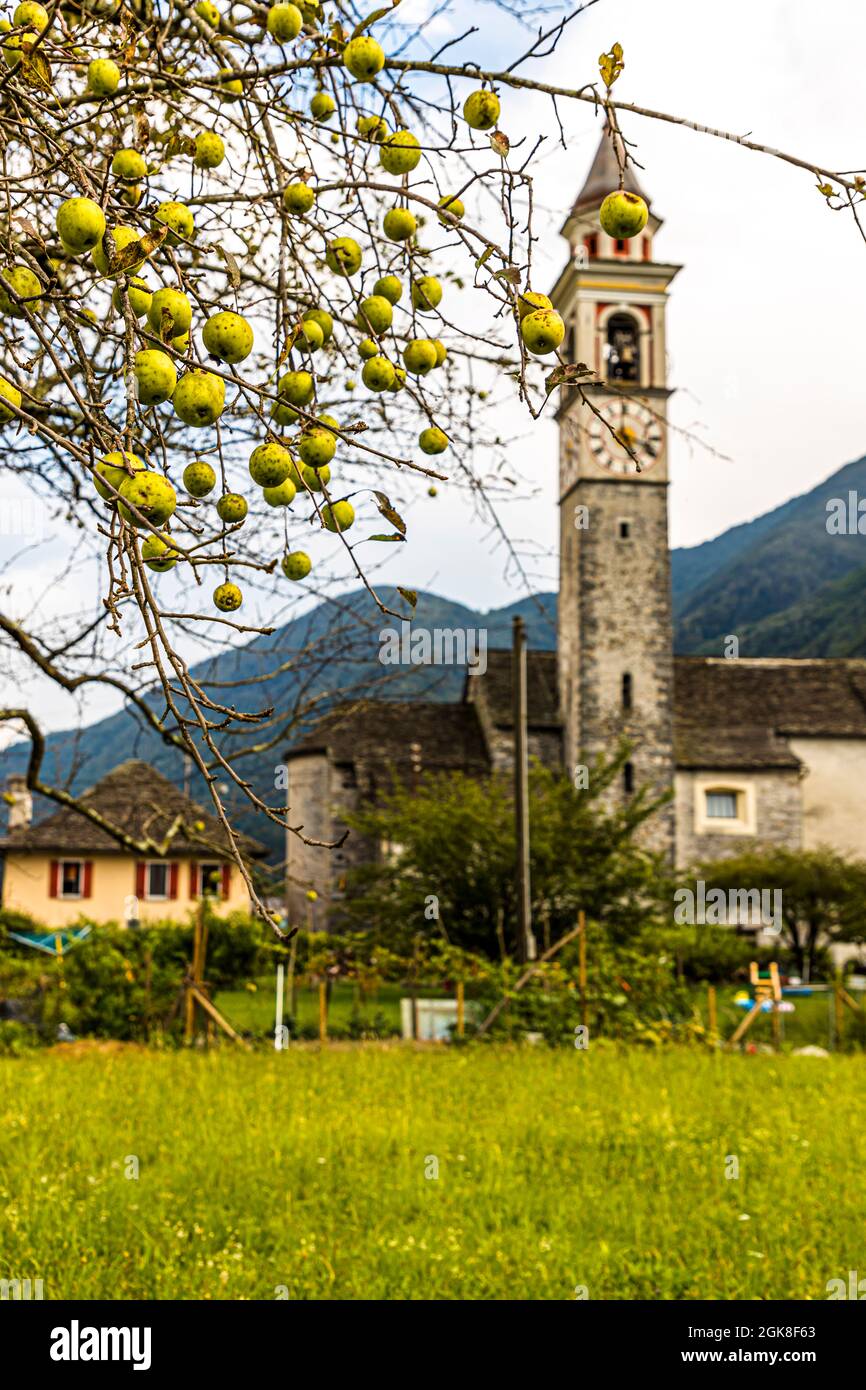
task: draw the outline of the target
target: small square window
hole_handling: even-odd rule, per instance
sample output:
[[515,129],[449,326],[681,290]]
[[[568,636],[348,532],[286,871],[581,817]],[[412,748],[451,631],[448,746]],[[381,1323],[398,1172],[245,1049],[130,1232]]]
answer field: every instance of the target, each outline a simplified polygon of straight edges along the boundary
[[147,867],[146,897],[151,900],[163,900],[169,897],[169,866],[165,863],[149,863]]
[[617,254],[628,254],[630,245],[629,239],[616,239],[615,244],[615,250]]
[[736,791],[713,791],[706,793],[706,814],[708,819],[738,819],[738,797]]
[[631,532],[630,525],[630,521],[626,520],[620,520],[618,524],[619,539],[630,539]]
[[62,861],[60,868],[60,887],[59,896],[63,898],[79,898],[83,896],[83,864],[79,861]]
[[221,895],[222,881],[222,865],[215,863],[200,863],[199,868],[199,892],[201,896],[217,897]]

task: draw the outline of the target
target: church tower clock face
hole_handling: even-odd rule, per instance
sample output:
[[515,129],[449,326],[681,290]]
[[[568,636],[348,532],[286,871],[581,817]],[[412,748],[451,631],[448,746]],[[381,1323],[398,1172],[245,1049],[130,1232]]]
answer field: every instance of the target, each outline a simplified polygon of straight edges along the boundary
[[636,457],[641,474],[649,471],[660,458],[663,450],[663,428],[661,422],[651,410],[639,402],[623,397],[622,399],[606,400],[599,407],[600,416],[593,414],[589,428],[589,448],[592,459],[602,468],[614,475],[620,476],[635,475],[638,471],[635,462]]

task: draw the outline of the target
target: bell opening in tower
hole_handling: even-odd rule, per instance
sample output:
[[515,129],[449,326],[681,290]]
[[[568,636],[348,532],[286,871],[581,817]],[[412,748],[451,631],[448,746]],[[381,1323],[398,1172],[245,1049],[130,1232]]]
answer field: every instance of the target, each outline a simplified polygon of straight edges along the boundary
[[607,370],[606,375],[608,380],[636,383],[640,381],[640,344],[638,324],[630,314],[618,313],[611,316],[607,326]]

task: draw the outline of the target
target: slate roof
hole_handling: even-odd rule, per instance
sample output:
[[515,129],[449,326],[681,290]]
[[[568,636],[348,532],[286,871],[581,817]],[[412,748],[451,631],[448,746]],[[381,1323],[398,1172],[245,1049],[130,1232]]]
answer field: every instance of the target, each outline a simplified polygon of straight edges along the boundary
[[[230,852],[228,838],[217,818],[209,814],[165,777],[143,761],[132,760],[121,764],[78,798],[107,820],[119,826],[136,839],[149,840],[153,846],[152,852],[169,858],[182,855]],[[50,816],[10,832],[0,841],[0,849],[7,851],[48,851],[129,854],[110,834],[71,808],[62,808]],[[248,858],[262,857],[266,852],[264,847],[248,836],[238,836],[241,852]]]
[[[527,719],[529,727],[534,729],[559,728],[557,654],[551,651],[528,650],[527,655]],[[467,676],[464,691],[464,699],[471,695],[473,686],[479,682],[483,687],[483,696],[493,724],[498,728],[507,729],[513,727],[512,698],[512,653],[510,649],[493,649],[487,651],[487,669],[483,675]]]
[[471,705],[420,701],[410,702],[359,700],[338,705],[319,721],[287,754],[288,759],[315,752],[325,752],[333,763],[353,764],[369,771],[391,769],[401,778],[422,771],[447,771],[460,769],[480,775],[488,769],[488,762],[483,735],[476,712]]
[[674,733],[676,766],[686,768],[745,768],[798,767],[800,762],[785,742],[786,737],[866,738],[866,660],[674,657]]

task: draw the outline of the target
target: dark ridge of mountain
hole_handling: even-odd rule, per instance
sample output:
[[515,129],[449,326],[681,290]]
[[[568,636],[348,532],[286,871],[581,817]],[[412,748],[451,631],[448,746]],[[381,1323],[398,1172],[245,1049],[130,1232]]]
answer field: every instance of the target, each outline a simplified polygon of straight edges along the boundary
[[[349,698],[426,699],[453,703],[461,698],[466,664],[423,666],[382,664],[382,633],[389,628],[401,633],[400,621],[377,611],[363,589],[321,603],[268,636],[259,635],[243,647],[226,650],[193,666],[191,675],[207,684],[212,697],[243,712],[274,709],[267,734],[274,740],[271,750],[237,762],[261,798],[275,802],[275,775],[286,749],[330,703]],[[179,784],[184,780],[183,756],[125,708],[84,728],[47,734],[42,773],[44,780],[77,793],[97,782],[121,761],[139,757]],[[463,632],[471,628],[490,647],[511,645],[511,618],[518,612],[526,621],[529,646],[540,650],[555,645],[556,595],[541,594],[486,613],[422,590],[411,628]],[[282,857],[281,832],[266,816],[250,810],[248,801],[227,781],[226,803],[241,829],[266,843],[275,859]],[[21,741],[0,753],[0,780],[26,769],[30,745]],[[407,605],[396,590],[382,589],[379,595],[389,608],[404,612]],[[190,779],[191,793],[206,802],[209,794],[196,771]],[[219,741],[224,756],[243,746],[237,735]],[[46,815],[55,807],[38,799],[34,815]],[[158,714],[162,702],[156,694],[148,701]],[[253,740],[262,743],[262,729],[254,726]],[[293,728],[284,728],[295,717]]]
[[[678,594],[675,600],[675,650],[679,653],[721,653],[725,636],[732,633],[742,637],[745,631],[802,602],[866,564],[866,534],[829,534],[827,502],[837,498],[847,499],[848,492],[866,494],[866,457],[846,466],[811,490],[763,517],[696,549],[702,552],[687,563],[681,556],[675,562],[678,573]],[[804,647],[802,655],[812,654]]]
[[866,564],[842,578],[821,587],[817,593],[741,631],[739,652],[740,656],[845,658],[866,657]]

